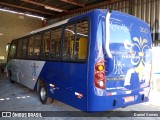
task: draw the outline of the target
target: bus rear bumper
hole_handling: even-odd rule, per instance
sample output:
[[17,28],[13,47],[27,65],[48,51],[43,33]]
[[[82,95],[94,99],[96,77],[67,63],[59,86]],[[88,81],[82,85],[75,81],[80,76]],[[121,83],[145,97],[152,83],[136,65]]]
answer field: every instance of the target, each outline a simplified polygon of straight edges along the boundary
[[145,88],[133,90],[125,91],[125,93],[121,91],[120,93],[120,91],[108,92],[106,90],[102,91],[98,91],[99,93],[99,95],[96,93],[95,88],[93,88],[90,90],[88,106],[88,111],[104,111],[113,109],[117,108],[124,107],[140,103],[146,102],[150,99],[148,99],[150,87],[147,87]]

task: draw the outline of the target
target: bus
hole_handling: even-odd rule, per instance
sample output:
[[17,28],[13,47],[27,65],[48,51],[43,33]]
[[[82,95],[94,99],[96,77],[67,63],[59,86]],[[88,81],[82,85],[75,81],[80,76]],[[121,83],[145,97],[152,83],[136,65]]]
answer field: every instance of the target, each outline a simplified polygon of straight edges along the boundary
[[42,104],[49,104],[55,99],[83,111],[104,111],[136,104],[149,101],[148,97],[150,90],[151,66],[151,45],[152,43],[149,25],[143,21],[131,15],[112,10],[102,9],[96,9],[75,17],[53,24],[31,32],[22,37],[12,40],[11,43],[8,55],[7,69],[11,83],[17,82],[29,88],[37,91]]

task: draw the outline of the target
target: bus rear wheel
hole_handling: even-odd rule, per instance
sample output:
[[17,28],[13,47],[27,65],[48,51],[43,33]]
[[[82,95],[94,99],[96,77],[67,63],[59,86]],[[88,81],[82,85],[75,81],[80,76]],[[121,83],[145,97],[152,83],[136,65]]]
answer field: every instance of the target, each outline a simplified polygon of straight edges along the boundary
[[52,103],[53,99],[49,97],[48,96],[48,92],[45,84],[44,83],[40,85],[39,90],[39,97],[42,104],[48,104]]

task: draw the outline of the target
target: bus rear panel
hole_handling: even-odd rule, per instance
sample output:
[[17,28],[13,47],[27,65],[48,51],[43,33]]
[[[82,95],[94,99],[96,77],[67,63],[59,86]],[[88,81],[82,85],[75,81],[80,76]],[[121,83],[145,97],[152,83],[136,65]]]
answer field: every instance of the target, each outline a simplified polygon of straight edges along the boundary
[[97,31],[96,36],[94,36],[96,42],[95,45],[94,52],[95,56],[95,60],[90,60],[95,63],[93,67],[94,67],[92,72],[93,76],[92,80],[93,86],[90,86],[89,93],[89,102],[88,111],[102,111],[117,108],[148,101],[148,97],[150,88],[151,66],[151,37],[150,30],[148,24],[139,19],[127,14],[122,13],[114,11],[111,12],[107,11],[102,12],[97,21]]

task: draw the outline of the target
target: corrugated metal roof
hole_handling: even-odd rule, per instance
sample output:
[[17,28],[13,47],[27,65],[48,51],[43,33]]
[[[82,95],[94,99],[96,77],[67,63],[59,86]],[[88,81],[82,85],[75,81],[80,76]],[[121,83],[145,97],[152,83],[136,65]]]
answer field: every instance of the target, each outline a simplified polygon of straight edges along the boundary
[[123,1],[121,0],[1,0],[0,3],[0,8],[10,10],[17,11],[15,12],[29,13],[33,15],[36,15],[41,16],[47,18],[48,18],[63,14],[64,15],[65,13],[68,14],[72,11],[73,11],[72,14],[75,10],[79,9],[83,11],[83,7],[86,11],[86,7],[88,7],[88,9],[91,9],[90,6],[95,7],[99,4],[102,3],[107,2],[108,4],[114,2]]

